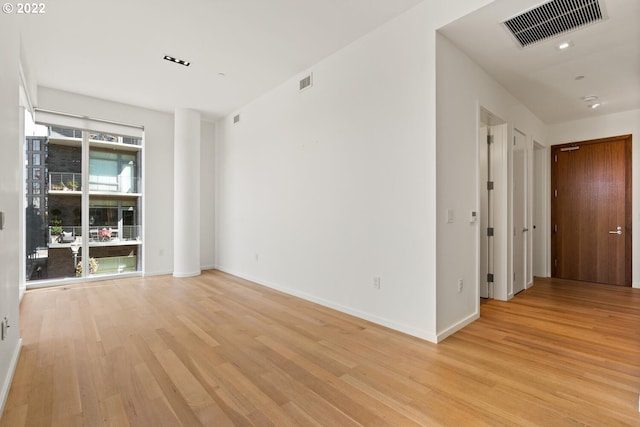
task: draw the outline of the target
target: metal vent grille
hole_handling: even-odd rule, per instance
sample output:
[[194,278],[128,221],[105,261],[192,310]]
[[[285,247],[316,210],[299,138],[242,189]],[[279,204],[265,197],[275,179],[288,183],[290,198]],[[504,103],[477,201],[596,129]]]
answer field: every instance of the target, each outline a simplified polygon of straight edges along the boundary
[[603,12],[598,0],[553,0],[512,18],[503,23],[522,47],[530,46],[541,41],[555,37],[603,20],[604,18]]
[[312,74],[309,74],[309,75],[305,77],[299,81],[299,90],[303,90],[308,88],[312,86],[313,85],[313,81]]

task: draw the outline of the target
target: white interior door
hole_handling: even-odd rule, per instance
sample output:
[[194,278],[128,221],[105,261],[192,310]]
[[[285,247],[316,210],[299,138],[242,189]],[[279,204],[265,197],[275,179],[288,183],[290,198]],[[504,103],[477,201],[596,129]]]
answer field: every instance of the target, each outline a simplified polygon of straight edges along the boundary
[[514,130],[513,161],[513,258],[513,295],[525,289],[527,277],[526,266],[527,247],[529,231],[527,225],[527,161],[526,138],[522,133]]
[[487,279],[488,274],[493,269],[488,265],[492,256],[492,251],[490,251],[490,242],[486,232],[490,222],[490,217],[491,209],[489,205],[490,200],[486,185],[489,180],[489,160],[490,148],[487,143],[487,139],[490,129],[488,125],[483,123],[480,128],[479,138],[480,144],[479,155],[480,153],[480,180],[481,184],[480,195],[481,202],[480,221],[480,281],[479,279],[480,286],[479,293],[481,298],[489,298],[489,283]]
[[506,292],[502,292],[503,287],[506,291],[506,261],[507,257],[505,252],[508,230],[499,224],[506,223],[507,200],[506,154],[508,145],[507,138],[507,127],[506,122],[481,107],[480,113],[479,146],[479,197],[480,201],[479,260],[480,265],[479,294],[481,298],[497,298],[506,300]]

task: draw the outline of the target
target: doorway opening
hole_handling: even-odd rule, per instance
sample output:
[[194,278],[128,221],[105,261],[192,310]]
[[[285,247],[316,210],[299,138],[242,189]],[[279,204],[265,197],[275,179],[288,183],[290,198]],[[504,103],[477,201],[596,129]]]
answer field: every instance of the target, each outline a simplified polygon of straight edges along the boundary
[[479,271],[480,277],[478,281],[480,285],[479,294],[481,299],[500,298],[496,293],[498,289],[506,289],[505,283],[506,277],[506,230],[496,224],[506,224],[507,202],[506,194],[507,158],[507,123],[489,111],[481,107],[480,114],[478,143],[480,180],[480,206]]
[[528,284],[528,252],[529,241],[528,212],[528,156],[526,136],[518,130],[514,129],[513,137],[512,158],[513,171],[512,184],[513,250],[513,269],[512,294],[514,295],[526,289]]
[[532,194],[533,198],[532,215],[532,229],[530,233],[532,236],[532,274],[535,277],[550,277],[549,262],[549,242],[548,225],[549,177],[549,156],[547,148],[534,140],[533,163],[533,173]]

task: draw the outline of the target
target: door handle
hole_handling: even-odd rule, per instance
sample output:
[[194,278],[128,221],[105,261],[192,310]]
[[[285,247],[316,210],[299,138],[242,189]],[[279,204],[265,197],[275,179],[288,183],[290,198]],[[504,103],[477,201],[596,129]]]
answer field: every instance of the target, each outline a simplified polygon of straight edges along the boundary
[[621,235],[622,233],[622,227],[620,226],[618,226],[616,231],[609,231],[609,234],[614,234]]
[[523,228],[522,232],[525,233],[523,232],[527,232],[530,230],[527,228]]

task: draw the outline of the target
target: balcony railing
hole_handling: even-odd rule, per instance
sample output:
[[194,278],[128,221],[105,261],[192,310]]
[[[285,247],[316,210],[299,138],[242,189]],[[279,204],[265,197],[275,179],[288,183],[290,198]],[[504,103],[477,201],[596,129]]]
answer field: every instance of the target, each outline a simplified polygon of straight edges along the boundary
[[[103,133],[95,132],[89,132],[88,138],[92,141],[100,141],[120,144],[140,146],[141,144],[141,139],[132,137],[122,136]],[[50,128],[50,138],[67,138],[82,139],[82,131],[78,129],[52,126]]]
[[50,126],[50,137],[55,138],[75,138],[82,139],[82,131],[78,129],[70,128],[56,127],[58,126]]
[[[89,192],[125,193],[130,194],[138,193],[140,178],[120,176],[105,176],[89,175]],[[82,191],[82,173],[57,172],[49,172],[49,191]]]
[[49,191],[82,191],[82,174],[78,173],[62,172],[49,172]]
[[65,244],[80,243],[82,234],[82,227],[78,226],[48,226],[48,243],[58,243]]
[[[89,227],[89,243],[103,243],[107,244],[133,242],[139,242],[141,238],[141,225],[127,225],[119,227],[117,226],[110,226]],[[82,244],[82,227],[78,226],[48,226],[49,244]]]
[[133,145],[137,146],[141,145],[141,139],[137,138],[122,136],[113,135],[109,134],[101,133],[89,132],[89,141],[100,141],[120,144],[129,145]]

